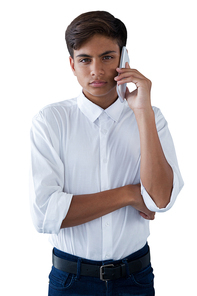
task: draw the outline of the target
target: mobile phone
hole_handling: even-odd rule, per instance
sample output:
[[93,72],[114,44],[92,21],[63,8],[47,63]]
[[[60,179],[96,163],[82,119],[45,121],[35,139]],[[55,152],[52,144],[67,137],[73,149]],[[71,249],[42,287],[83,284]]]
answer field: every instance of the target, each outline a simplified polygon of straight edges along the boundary
[[[129,60],[128,52],[125,46],[122,49],[120,61],[119,68],[125,68],[126,66],[126,62],[130,63],[130,58]],[[126,89],[126,85],[128,84],[125,83],[121,85],[117,85],[116,90],[117,88],[117,93],[121,102],[123,103],[125,98]]]

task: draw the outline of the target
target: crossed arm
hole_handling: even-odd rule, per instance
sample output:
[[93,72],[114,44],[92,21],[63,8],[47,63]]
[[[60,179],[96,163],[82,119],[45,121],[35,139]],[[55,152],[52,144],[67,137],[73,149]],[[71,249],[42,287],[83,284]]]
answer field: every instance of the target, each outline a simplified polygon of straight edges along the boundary
[[118,188],[97,193],[84,195],[73,196],[73,198],[68,212],[66,217],[63,221],[61,227],[62,228],[76,226],[90,221],[112,212],[121,208],[129,205],[135,208],[139,211],[143,218],[153,221],[155,213],[148,210],[145,205],[141,193],[140,184],[136,185],[128,185]]

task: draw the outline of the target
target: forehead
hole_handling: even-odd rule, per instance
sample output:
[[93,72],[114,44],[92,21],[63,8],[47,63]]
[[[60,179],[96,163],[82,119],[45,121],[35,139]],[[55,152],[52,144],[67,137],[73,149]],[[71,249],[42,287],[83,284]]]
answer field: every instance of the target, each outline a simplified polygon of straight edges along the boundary
[[94,35],[94,36],[84,43],[82,45],[79,49],[75,50],[74,51],[74,56],[80,55],[83,54],[94,56],[94,55],[98,55],[98,56],[105,52],[109,51],[113,51],[118,54],[120,53],[120,49],[116,39],[109,38],[102,35]]

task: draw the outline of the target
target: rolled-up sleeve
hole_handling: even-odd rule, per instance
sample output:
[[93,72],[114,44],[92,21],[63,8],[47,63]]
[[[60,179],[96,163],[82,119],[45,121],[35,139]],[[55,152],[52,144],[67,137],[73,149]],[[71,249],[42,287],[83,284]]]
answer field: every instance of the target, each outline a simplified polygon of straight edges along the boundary
[[43,233],[49,233],[58,234],[63,220],[66,216],[69,209],[72,197],[74,195],[64,192],[64,166],[59,155],[57,135],[58,131],[54,131],[47,122],[41,111],[38,115],[33,118],[31,132],[30,131],[31,149],[30,183],[30,206],[33,223],[37,231]]
[[168,126],[167,122],[161,112],[160,109],[153,107],[155,114],[156,125],[161,145],[166,159],[171,167],[173,171],[173,188],[171,194],[170,201],[166,207],[164,208],[158,208],[151,197],[150,197],[141,181],[141,193],[142,195],[147,208],[151,211],[156,212],[163,212],[167,211],[172,207],[175,202],[178,195],[184,185],[184,184],[179,168],[177,159],[174,145]]

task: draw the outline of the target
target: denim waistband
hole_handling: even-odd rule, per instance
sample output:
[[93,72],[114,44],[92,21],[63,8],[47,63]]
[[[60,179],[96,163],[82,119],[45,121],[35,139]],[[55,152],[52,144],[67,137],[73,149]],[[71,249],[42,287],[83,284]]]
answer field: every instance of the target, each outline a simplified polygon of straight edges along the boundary
[[100,265],[113,263],[115,265],[120,263],[126,260],[129,262],[130,261],[135,260],[145,255],[149,251],[149,247],[147,242],[144,247],[128,256],[119,260],[112,260],[114,259],[99,261],[91,260],[83,258],[63,252],[55,248],[53,250],[54,254],[58,257],[69,261],[78,262],[79,258],[81,261],[81,262],[94,265]]

